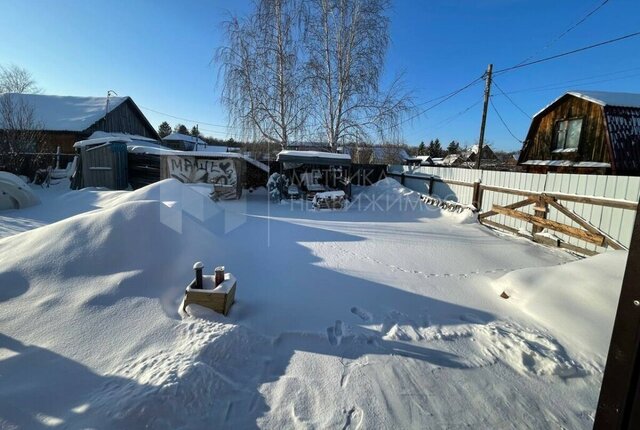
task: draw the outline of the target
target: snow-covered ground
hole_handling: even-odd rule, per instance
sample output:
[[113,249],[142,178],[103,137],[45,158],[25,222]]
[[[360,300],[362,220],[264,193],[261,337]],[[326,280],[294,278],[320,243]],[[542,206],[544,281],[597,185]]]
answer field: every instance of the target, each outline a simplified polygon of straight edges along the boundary
[[[264,191],[248,194],[244,200],[213,203],[206,196],[207,190],[167,180],[130,193],[90,189],[70,191],[61,184],[47,190],[34,188],[43,204],[28,209],[0,213],[0,346],[0,428],[39,428],[49,426],[76,428],[468,428],[591,428],[627,253],[613,252],[583,260],[517,238],[501,235],[475,223],[470,213],[454,214],[420,204],[416,195],[389,179],[356,191],[353,205],[341,211],[313,211],[299,203],[268,204]],[[191,266],[201,259],[208,274],[219,264],[238,277],[237,300],[228,317],[191,305],[187,314],[178,313],[184,290],[193,277]]]

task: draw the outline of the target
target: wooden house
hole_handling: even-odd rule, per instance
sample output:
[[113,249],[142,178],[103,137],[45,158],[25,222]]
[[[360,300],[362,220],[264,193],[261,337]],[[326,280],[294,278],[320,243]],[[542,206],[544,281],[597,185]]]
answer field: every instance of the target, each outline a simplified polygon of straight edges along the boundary
[[564,94],[534,116],[517,163],[529,172],[592,173],[628,175],[640,175],[640,94],[588,91],[576,91]]
[[[33,120],[27,125],[44,133],[43,145],[53,150],[59,145],[63,153],[73,153],[73,146],[75,142],[88,139],[94,132],[99,131],[111,133],[124,133],[159,140],[159,135],[138,107],[130,97],[86,97],[7,93],[0,95],[13,105],[29,112]],[[0,120],[0,130],[2,125]]]

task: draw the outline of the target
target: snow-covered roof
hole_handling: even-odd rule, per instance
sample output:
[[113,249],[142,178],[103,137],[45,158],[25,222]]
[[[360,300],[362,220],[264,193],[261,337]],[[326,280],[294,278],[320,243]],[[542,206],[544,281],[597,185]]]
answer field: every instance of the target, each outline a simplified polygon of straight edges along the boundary
[[188,142],[196,144],[196,143],[201,144],[205,144],[205,141],[197,137],[180,133],[174,132],[173,132],[167,136],[162,139],[166,141],[181,141]]
[[127,138],[133,140],[142,142],[146,142],[154,144],[160,143],[155,139],[143,136],[125,133],[115,133],[117,132],[110,133],[102,131],[94,131],[89,138],[92,139],[109,137],[122,138]]
[[612,164],[601,162],[593,162],[589,161],[575,162],[568,160],[528,160],[520,164],[524,165],[539,166],[568,167],[591,168],[610,168]]
[[571,95],[577,97],[596,103],[602,106],[614,106],[625,107],[640,108],[640,94],[634,93],[615,92],[595,91],[573,90],[575,91],[569,91],[557,98],[537,112],[532,116],[534,117],[538,116],[552,106],[561,99],[567,95]]
[[567,92],[567,93],[604,106],[637,107],[640,108],[640,94],[634,93],[615,92],[595,91],[584,91],[579,90]]
[[102,143],[115,142],[125,142],[128,146],[136,146],[163,149],[168,149],[167,147],[160,145],[158,141],[144,136],[135,135],[123,133],[109,133],[101,131],[97,131],[91,134],[90,139],[79,141],[73,144],[74,148],[81,148],[81,147],[94,145]]
[[331,153],[329,152],[311,151],[283,150],[278,153],[278,158],[283,156],[307,157],[312,158],[317,157],[334,159],[349,160],[352,158],[349,154]]
[[276,160],[279,162],[294,163],[305,164],[309,165],[346,166],[351,165],[351,156],[348,154],[333,153],[327,152],[311,151],[284,150],[277,154]]
[[128,143],[127,148],[129,153],[160,155],[169,155],[189,157],[202,157],[231,158],[237,158],[242,159],[251,164],[268,173],[270,168],[266,165],[248,156],[234,152],[226,152],[202,150],[194,151],[187,151],[175,150],[164,147],[155,147],[144,145],[136,145],[132,143]]
[[[36,94],[27,94],[7,93],[0,95],[0,97],[10,97],[13,103],[23,103],[33,108],[35,120],[44,130],[59,131],[84,131],[106,115],[107,97],[91,97],[63,96]],[[109,97],[109,113],[126,101],[130,97]]]

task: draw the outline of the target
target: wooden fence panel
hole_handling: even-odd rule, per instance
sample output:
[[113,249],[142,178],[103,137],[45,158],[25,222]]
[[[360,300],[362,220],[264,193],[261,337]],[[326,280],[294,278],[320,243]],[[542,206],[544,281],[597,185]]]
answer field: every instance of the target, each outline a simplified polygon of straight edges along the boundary
[[[479,179],[484,187],[498,187],[536,193],[566,194],[572,196],[596,197],[637,202],[640,197],[640,177],[613,176],[607,175],[563,174],[552,173],[546,174],[494,171],[480,171],[472,169],[439,167],[390,166],[389,171],[423,176],[426,178],[405,177],[405,183],[407,187],[425,194],[429,193],[429,176],[443,179],[444,183],[434,181],[432,193],[435,197],[467,204],[472,204],[473,188],[460,183],[472,184]],[[608,206],[591,202],[580,201],[574,197],[570,200],[557,199],[563,206],[586,220],[592,225],[625,246],[629,246],[635,217],[635,209]],[[512,192],[483,189],[483,193],[480,212],[488,212],[494,205],[507,206],[525,198]],[[487,219],[517,230],[532,231],[531,224],[522,219],[518,219],[501,213]],[[606,248],[556,232],[552,232],[567,243],[596,252],[602,252]],[[546,219],[573,227],[579,227],[578,223],[551,206]],[[521,212],[533,215],[534,211],[532,206],[518,208]],[[607,202],[615,206],[617,202]]]
[[[482,176],[482,184],[492,186],[529,191],[540,192],[544,189],[545,175],[541,174],[513,172],[493,171],[483,171]],[[514,203],[525,198],[521,196],[485,190],[483,196],[481,212],[489,211],[493,205],[506,206]],[[499,223],[518,230],[524,230],[531,231],[530,224],[524,221],[501,214],[491,218],[492,220]],[[532,206],[521,208],[524,213],[534,214]]]
[[[637,201],[640,196],[640,177],[610,176],[600,175],[548,174],[547,185],[544,191],[559,193],[601,197],[633,201]],[[619,241],[625,246],[629,246],[635,214],[634,210],[607,207],[591,204],[575,202],[561,201],[563,205],[588,221],[597,228]],[[560,237],[570,243],[585,247],[598,252],[602,252],[604,248],[587,245],[576,239],[558,235]],[[562,214],[552,210],[549,215],[552,220],[572,225],[577,225]]]

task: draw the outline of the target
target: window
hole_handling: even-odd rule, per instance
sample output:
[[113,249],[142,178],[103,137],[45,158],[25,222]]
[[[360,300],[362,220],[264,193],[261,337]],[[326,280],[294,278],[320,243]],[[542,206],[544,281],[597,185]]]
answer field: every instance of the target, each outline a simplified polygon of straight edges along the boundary
[[573,119],[569,120],[565,120],[556,122],[555,129],[554,150],[560,150],[575,151],[578,147],[582,125],[582,119]]

